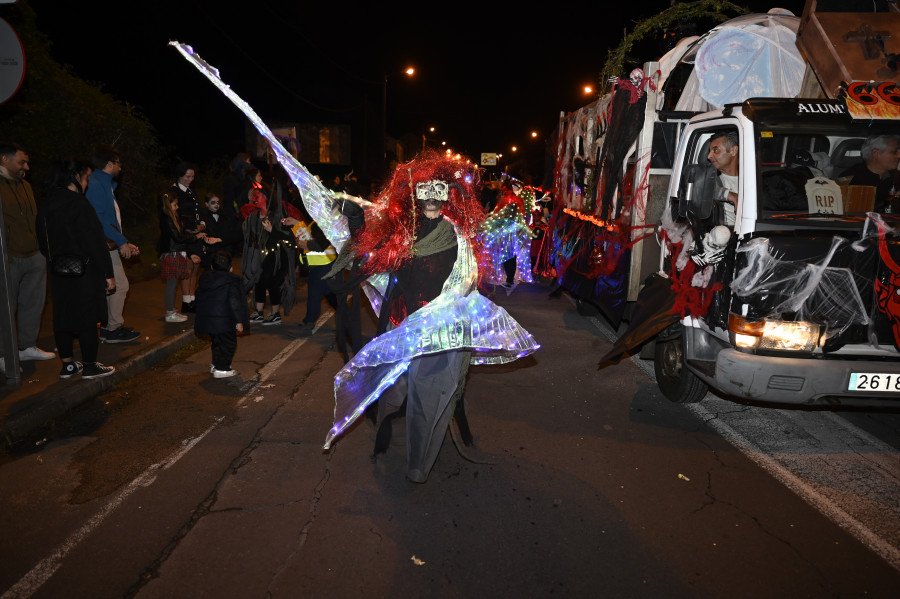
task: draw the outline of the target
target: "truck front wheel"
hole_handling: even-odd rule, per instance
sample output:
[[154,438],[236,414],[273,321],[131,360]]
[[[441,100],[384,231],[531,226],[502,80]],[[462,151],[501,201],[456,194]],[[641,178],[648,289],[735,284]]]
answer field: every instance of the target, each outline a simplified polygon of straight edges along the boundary
[[654,368],[658,386],[665,396],[672,402],[684,404],[699,402],[706,394],[709,387],[700,379],[685,365],[683,335],[668,337],[663,334],[655,341],[655,351]]

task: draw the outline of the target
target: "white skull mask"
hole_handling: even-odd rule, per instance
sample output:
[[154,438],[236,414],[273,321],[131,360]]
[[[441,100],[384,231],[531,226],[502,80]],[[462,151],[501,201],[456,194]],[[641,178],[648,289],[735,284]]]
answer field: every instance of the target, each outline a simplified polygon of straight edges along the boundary
[[416,199],[421,201],[426,200],[430,200],[444,202],[449,199],[449,184],[441,180],[431,180],[424,182],[420,182],[416,184]]

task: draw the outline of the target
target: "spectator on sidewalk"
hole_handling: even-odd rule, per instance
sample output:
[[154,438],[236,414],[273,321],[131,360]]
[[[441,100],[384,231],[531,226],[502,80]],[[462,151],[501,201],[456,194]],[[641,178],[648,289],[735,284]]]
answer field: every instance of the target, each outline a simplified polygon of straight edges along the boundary
[[[193,165],[185,162],[180,162],[175,169],[176,181],[173,185],[173,191],[178,199],[178,213],[181,229],[184,233],[196,236],[204,231],[205,225],[200,217],[200,203],[196,195],[190,187],[195,177],[196,169]],[[191,273],[187,283],[183,288],[182,307],[182,313],[194,313],[194,296],[197,286],[201,269],[199,262],[192,262]]]
[[[165,322],[176,323],[187,321],[187,316],[175,310],[175,297],[180,280],[183,296],[187,295],[193,265],[200,263],[204,233],[190,234],[183,229],[178,213],[179,199],[173,192],[165,192],[160,199],[159,219],[160,233],[157,248],[160,257],[161,275],[166,282],[164,297],[166,310]],[[185,310],[185,301],[183,300],[181,309]]]
[[[59,379],[70,379],[82,373],[83,380],[108,376],[115,372],[115,368],[97,362],[98,342],[97,322],[105,323],[108,317],[106,295],[115,285],[112,263],[101,225],[93,209],[83,194],[88,184],[92,169],[86,160],[55,161],[51,166],[46,190],[39,203],[36,224],[41,251],[50,261],[50,285],[52,301],[54,334],[62,364]],[[79,276],[65,276],[56,272],[53,262],[62,256],[74,256],[81,259],[85,271]],[[74,340],[77,336],[83,361],[74,361]]]
[[205,225],[204,231],[207,235],[206,240],[204,265],[209,265],[209,258],[218,251],[226,251],[233,256],[239,252],[242,239],[242,235],[240,223],[234,215],[226,210],[222,201],[215,194],[207,194],[200,215],[202,221]]
[[344,190],[343,182],[340,175],[335,175],[332,180],[328,187],[331,190],[335,192],[343,192]]
[[[29,157],[24,148],[16,143],[0,142],[0,199],[6,231],[8,255],[0,258],[8,260],[11,286],[8,291],[10,301],[16,317],[19,360],[46,360],[55,358],[55,354],[41,350],[37,346],[41,317],[46,297],[46,261],[40,253],[35,227],[36,205],[33,191],[25,176],[29,168]],[[5,372],[5,358],[0,356],[0,372]]]
[[114,193],[118,183],[114,180],[121,174],[122,166],[119,153],[114,147],[106,145],[97,145],[94,150],[92,158],[93,171],[85,194],[95,211],[103,229],[113,267],[115,282],[115,291],[107,296],[108,315],[107,326],[100,329],[100,340],[109,343],[118,343],[134,341],[140,339],[140,333],[129,327],[124,326],[124,307],[129,288],[129,283],[121,259],[128,259],[139,254],[139,247],[130,243],[123,233],[119,207]]
[[222,185],[223,190],[221,211],[226,214],[236,218],[242,206],[248,202],[247,198],[239,198],[240,189],[244,180],[244,170],[252,165],[250,155],[244,152],[239,152],[230,162],[228,171],[223,178]]
[[209,334],[212,341],[212,360],[211,373],[214,378],[226,378],[238,374],[231,367],[237,344],[237,333],[242,332],[249,326],[245,296],[242,289],[240,277],[230,272],[232,267],[232,258],[227,252],[219,251],[212,256],[210,269],[201,277],[197,292],[197,308],[195,324],[195,331],[199,334]]

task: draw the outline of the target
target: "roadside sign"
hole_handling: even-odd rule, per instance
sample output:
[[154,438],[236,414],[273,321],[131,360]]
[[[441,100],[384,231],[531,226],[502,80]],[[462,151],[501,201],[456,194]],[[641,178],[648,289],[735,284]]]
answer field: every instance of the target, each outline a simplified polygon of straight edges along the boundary
[[24,78],[25,64],[24,49],[18,36],[9,24],[4,20],[0,18],[0,105],[16,94]]
[[498,153],[481,153],[481,166],[496,166],[498,159]]

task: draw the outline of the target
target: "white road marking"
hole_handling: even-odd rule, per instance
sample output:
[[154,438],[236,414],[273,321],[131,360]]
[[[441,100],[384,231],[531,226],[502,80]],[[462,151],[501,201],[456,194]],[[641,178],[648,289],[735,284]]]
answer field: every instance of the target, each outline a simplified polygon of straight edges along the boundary
[[29,597],[41,587],[59,568],[63,559],[89,535],[132,494],[141,487],[149,486],[156,478],[158,474],[174,465],[221,422],[223,418],[219,418],[199,436],[184,441],[182,448],[165,459],[151,466],[128,484],[78,530],[73,533],[47,557],[42,560],[30,571],[4,593],[0,598],[5,599],[20,599]]
[[[146,487],[154,482],[158,473],[167,469],[174,465],[217,426],[224,419],[219,417],[210,427],[197,437],[183,441],[181,449],[148,468],[128,484],[79,529],[72,534],[59,546],[3,594],[0,599],[25,599],[35,593],[60,567],[63,559],[89,535],[131,495],[141,487]],[[298,349],[307,341],[308,337],[295,339],[260,370],[258,382],[237,401],[238,406],[247,401],[248,395],[254,391],[264,382]],[[333,315],[334,311],[326,311],[318,320],[313,330],[314,333]]]
[[[684,406],[760,467],[895,568],[900,571],[900,452],[832,412],[752,407],[737,409],[735,404],[708,393],[701,402]],[[653,363],[632,355],[631,360],[655,382]],[[606,323],[596,318],[588,317],[611,343],[615,341],[615,335]]]
[[[869,464],[861,455],[898,455],[892,448],[882,443],[855,447],[856,453],[845,444],[843,449],[830,453],[805,442],[802,437],[796,438],[792,448],[784,447],[784,451],[772,453],[770,449],[751,441],[739,431],[743,412],[731,412],[726,420],[706,407],[716,402],[729,403],[709,394],[701,403],[684,406],[721,435],[745,455],[800,497],[898,570],[900,570],[900,550],[896,546],[900,532],[900,510],[897,505],[900,494],[900,479],[893,475]],[[752,407],[753,412],[771,412],[773,417],[783,410]],[[828,442],[834,447],[840,446],[840,440],[833,437]],[[764,433],[753,437],[762,443],[768,439]],[[777,418],[769,418],[769,426],[776,424]],[[820,413],[810,413],[806,416],[820,416]],[[809,426],[801,430],[808,431],[815,427]],[[894,539],[885,538],[892,533]]]

